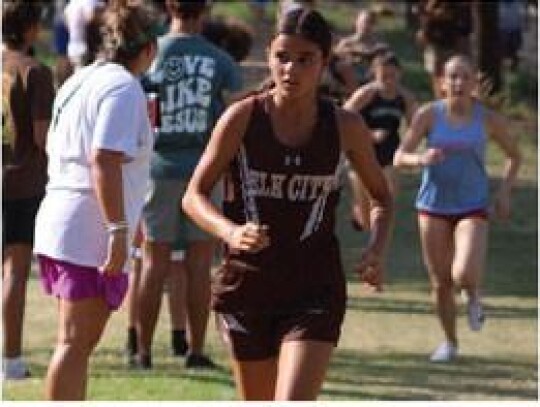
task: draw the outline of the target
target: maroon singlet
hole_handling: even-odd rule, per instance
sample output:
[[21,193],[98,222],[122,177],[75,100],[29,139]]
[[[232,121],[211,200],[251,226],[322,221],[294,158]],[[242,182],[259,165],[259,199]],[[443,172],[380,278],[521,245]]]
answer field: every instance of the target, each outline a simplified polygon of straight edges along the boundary
[[213,281],[212,297],[213,309],[222,312],[253,312],[276,313],[301,310],[342,312],[345,306],[345,283],[337,239],[334,232],[336,207],[339,199],[339,177],[342,164],[340,142],[333,104],[329,101],[320,99],[318,103],[318,119],[312,135],[307,143],[299,147],[289,147],[278,140],[274,134],[267,106],[268,93],[253,97],[253,110],[240,148],[225,178],[225,196],[223,209],[226,216],[238,224],[243,224],[248,220],[269,226],[271,245],[257,254],[231,252],[226,246],[224,261]]

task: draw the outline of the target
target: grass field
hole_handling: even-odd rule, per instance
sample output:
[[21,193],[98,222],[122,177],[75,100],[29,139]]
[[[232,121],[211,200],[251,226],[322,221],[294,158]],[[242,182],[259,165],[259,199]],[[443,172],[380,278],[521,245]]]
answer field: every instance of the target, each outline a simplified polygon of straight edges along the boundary
[[[394,238],[389,253],[386,291],[381,294],[370,293],[358,284],[352,269],[366,236],[353,230],[349,223],[348,211],[349,191],[345,190],[339,210],[337,231],[342,243],[342,253],[348,278],[348,309],[340,343],[334,355],[320,399],[343,401],[374,400],[478,400],[501,401],[538,399],[538,259],[537,117],[536,106],[515,107],[507,113],[520,112],[512,121],[512,130],[519,133],[521,147],[525,157],[521,179],[514,193],[512,220],[505,223],[492,222],[485,283],[486,325],[480,333],[469,332],[461,305],[458,326],[461,358],[453,364],[433,365],[426,358],[443,337],[432,311],[427,280],[421,261],[415,216],[412,205],[419,179],[418,173],[403,173],[401,181],[402,191],[398,199]],[[225,351],[211,320],[206,350],[224,369],[214,372],[195,372],[184,369],[182,359],[170,357],[168,313],[163,309],[156,334],[154,349],[155,368],[150,372],[131,371],[124,366],[122,351],[125,339],[126,315],[124,309],[114,315],[91,362],[88,396],[91,400],[235,400],[236,396]],[[56,305],[54,300],[42,294],[34,276],[30,281],[24,341],[24,348],[34,376],[26,381],[3,383],[4,400],[42,400],[43,379],[56,336]],[[419,57],[411,45],[411,38],[397,22],[383,21],[384,31],[404,61],[405,79],[409,86],[419,91],[421,101],[428,97],[427,81],[422,72]],[[501,156],[496,149],[489,149],[489,166],[495,188],[501,165]],[[347,13],[337,6],[335,12],[339,25],[339,13]],[[532,85],[522,92],[531,92]]]
[[[461,358],[455,363],[448,365],[432,365],[427,360],[427,355],[440,342],[441,334],[431,309],[428,287],[421,262],[411,202],[417,182],[416,175],[403,176],[404,191],[399,198],[397,224],[388,263],[389,274],[387,290],[381,294],[369,293],[357,284],[351,269],[365,236],[353,231],[348,222],[346,199],[341,204],[338,232],[342,239],[342,252],[350,279],[348,310],[340,344],[333,359],[321,397],[325,400],[530,400],[537,399],[537,211],[536,188],[531,182],[523,182],[516,191],[516,216],[507,225],[494,225],[491,234],[485,297],[488,321],[481,333],[469,332],[463,314],[458,323]],[[112,318],[101,343],[92,360],[89,396],[90,400],[235,400],[235,393],[224,349],[211,321],[208,339],[207,350],[224,369],[218,372],[193,372],[185,370],[181,359],[173,358],[169,351],[169,324],[166,310],[162,312],[154,347],[155,369],[151,372],[131,371],[124,366],[122,356],[125,333],[126,314],[123,309]],[[23,382],[4,384],[4,400],[39,400],[42,396],[43,378],[55,338],[55,301],[40,292],[37,280],[32,279],[28,295],[29,300],[25,328],[25,347],[34,377]]]

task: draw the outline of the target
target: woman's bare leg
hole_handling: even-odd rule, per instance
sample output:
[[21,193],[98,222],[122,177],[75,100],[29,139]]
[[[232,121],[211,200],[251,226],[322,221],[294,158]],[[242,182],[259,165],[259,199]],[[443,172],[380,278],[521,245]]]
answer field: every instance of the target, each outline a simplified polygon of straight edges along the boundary
[[455,254],[452,269],[453,278],[457,286],[461,287],[468,293],[469,297],[473,298],[477,296],[485,266],[487,247],[488,224],[484,219],[478,218],[467,218],[460,221],[456,227],[455,232]]
[[189,349],[190,353],[197,354],[202,354],[205,340],[210,310],[210,270],[214,253],[215,244],[212,240],[190,242],[186,254],[184,264],[187,274],[187,287],[186,296],[188,337]]
[[364,230],[370,230],[370,202],[364,187],[361,181],[354,171],[347,171],[352,193],[352,207],[351,212],[352,220],[360,227]]
[[275,394],[275,400],[315,400],[320,392],[334,347],[334,344],[329,342],[313,341],[287,341],[282,344],[279,359],[277,384]]
[[277,370],[277,358],[255,361],[241,361],[233,360],[233,369],[238,395],[242,400],[257,401],[266,401],[273,400],[276,388]]
[[[170,243],[154,241],[145,241],[143,245],[143,257],[142,268],[139,286],[137,294],[138,299],[139,309],[145,311],[140,313],[137,323],[138,350],[141,361],[151,355],[153,339],[158,319],[162,298],[164,284],[170,270],[170,265],[171,247]],[[145,367],[150,368],[152,363]]]
[[128,328],[135,328],[139,316],[138,313],[138,300],[137,293],[140,282],[141,270],[142,266],[142,262],[141,258],[134,258],[132,262],[133,266],[129,276],[129,282],[128,291],[125,298],[125,302],[127,306]]
[[59,300],[59,309],[58,337],[56,347],[48,368],[45,384],[46,385],[45,394],[47,400],[85,400],[87,376],[89,358],[100,339],[110,314],[109,309],[102,298],[92,298],[77,301]]
[[12,244],[4,248],[3,258],[2,279],[2,287],[3,295],[2,302],[4,342],[3,356],[6,358],[13,358],[21,356],[22,348],[22,342],[23,322],[25,309],[27,284],[30,268],[32,246],[25,244]]
[[451,273],[454,254],[454,245],[453,226],[449,221],[430,216],[418,215],[421,242],[424,261],[429,276],[437,314],[444,332],[447,340],[457,346],[456,319],[456,307],[455,303],[453,282]]
[[[185,354],[188,349],[182,349],[185,345],[186,315],[187,274],[183,260],[172,260],[168,281],[169,288],[168,293],[168,302],[171,325],[171,329],[173,353],[176,355]],[[183,332],[184,338],[175,337]],[[180,339],[184,340],[180,344]]]

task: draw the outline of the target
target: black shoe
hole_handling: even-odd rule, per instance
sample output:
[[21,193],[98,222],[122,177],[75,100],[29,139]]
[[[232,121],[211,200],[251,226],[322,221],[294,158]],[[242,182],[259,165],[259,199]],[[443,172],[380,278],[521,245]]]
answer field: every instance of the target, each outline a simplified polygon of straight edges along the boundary
[[185,368],[208,369],[217,369],[218,367],[211,359],[206,356],[199,354],[193,354],[189,353],[186,358],[185,363]]
[[173,356],[186,356],[188,349],[188,345],[185,336],[185,330],[174,330],[170,333],[172,334],[171,338],[172,352]]

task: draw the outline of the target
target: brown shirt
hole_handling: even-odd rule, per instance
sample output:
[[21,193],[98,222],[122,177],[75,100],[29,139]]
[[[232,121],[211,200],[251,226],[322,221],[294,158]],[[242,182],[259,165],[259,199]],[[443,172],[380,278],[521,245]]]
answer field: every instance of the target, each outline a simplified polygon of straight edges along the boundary
[[3,200],[21,199],[41,196],[44,192],[47,179],[46,170],[47,161],[45,151],[38,146],[34,140],[33,124],[34,120],[50,120],[54,95],[53,77],[50,69],[28,56],[16,51],[4,50],[2,54],[2,168],[2,186]]
[[308,143],[300,147],[289,147],[280,142],[274,134],[265,102],[267,95],[255,97],[252,115],[239,152],[232,164],[225,183],[224,213],[239,225],[251,220],[269,226],[270,246],[256,254],[226,252],[224,264],[216,276],[213,292],[213,302],[215,310],[240,311],[252,310],[273,312],[301,309],[342,309],[345,299],[344,280],[337,239],[334,232],[336,208],[339,196],[339,174],[342,166],[340,142],[333,104],[321,99],[319,103],[318,122]]

